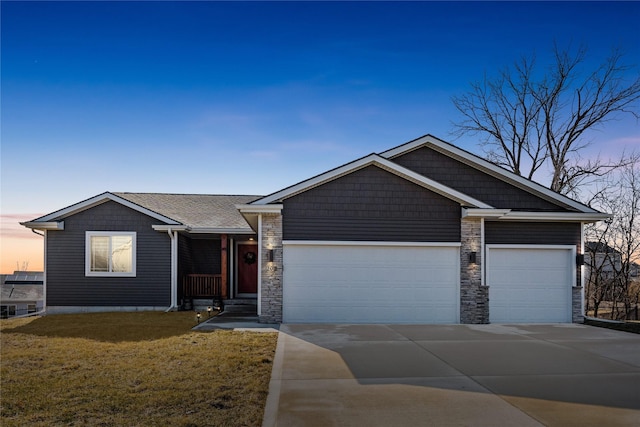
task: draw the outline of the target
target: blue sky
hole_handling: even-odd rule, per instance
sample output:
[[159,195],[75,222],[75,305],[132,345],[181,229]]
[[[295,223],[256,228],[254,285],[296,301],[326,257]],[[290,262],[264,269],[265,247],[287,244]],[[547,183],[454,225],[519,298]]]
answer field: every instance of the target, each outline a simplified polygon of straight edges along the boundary
[[[452,121],[460,119],[449,98],[467,91],[469,83],[512,63],[517,58],[535,52],[543,62],[555,41],[562,46],[585,44],[596,64],[602,61],[614,45],[626,50],[629,64],[640,65],[640,39],[636,33],[640,16],[640,2],[587,2],[410,2],[406,3],[280,2],[1,2],[2,18],[1,120],[2,215],[44,214],[106,191],[200,193],[267,194],[370,153],[382,151],[429,133],[451,142]],[[607,153],[640,145],[640,125],[628,116],[593,136],[594,149]],[[474,137],[452,141],[471,152],[481,153]]]

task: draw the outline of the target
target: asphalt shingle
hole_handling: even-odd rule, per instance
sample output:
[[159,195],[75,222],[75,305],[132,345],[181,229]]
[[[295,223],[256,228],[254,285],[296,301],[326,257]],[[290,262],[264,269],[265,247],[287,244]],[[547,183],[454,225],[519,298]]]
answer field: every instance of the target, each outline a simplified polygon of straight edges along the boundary
[[250,230],[250,227],[235,207],[238,204],[246,204],[263,196],[256,195],[216,195],[145,193],[122,193],[118,192],[113,194],[152,211],[177,221],[194,229],[201,228],[242,229]]

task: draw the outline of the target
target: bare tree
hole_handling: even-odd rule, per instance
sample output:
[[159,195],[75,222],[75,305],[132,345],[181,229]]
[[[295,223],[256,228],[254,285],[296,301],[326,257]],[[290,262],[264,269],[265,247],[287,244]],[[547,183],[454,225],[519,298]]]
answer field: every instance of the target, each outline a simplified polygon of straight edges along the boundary
[[[640,296],[638,262],[640,262],[640,161],[637,156],[632,156],[635,160],[609,176],[600,185],[591,201],[592,206],[614,214],[609,221],[590,225],[586,231],[587,238],[591,242],[587,246],[589,262],[587,266],[589,270],[586,293],[589,302],[588,309],[593,309],[596,318],[601,301],[610,301],[612,309],[612,318],[627,318],[633,305],[637,306]],[[622,313],[617,313],[622,305]]]
[[22,261],[22,263],[21,265],[19,261],[16,261],[16,267],[17,271],[28,271],[29,261]]
[[593,311],[593,317],[598,317],[600,306],[611,293],[611,289],[613,282],[613,274],[610,267],[615,261],[615,257],[605,240],[608,235],[608,230],[612,222],[607,221],[601,225],[589,224],[585,230],[585,236],[587,240],[587,244],[585,247],[585,266],[587,270],[585,288],[585,314],[588,315]]
[[[640,118],[638,103],[640,99],[640,75],[629,82],[625,77],[631,67],[622,64],[623,56],[619,50],[613,50],[610,56],[598,67],[586,76],[581,73],[587,54],[586,48],[579,48],[573,55],[570,49],[561,50],[554,45],[552,65],[541,75],[537,71],[535,57],[519,59],[512,68],[505,68],[492,78],[485,77],[480,83],[472,83],[470,92],[452,98],[453,104],[463,117],[462,121],[454,124],[456,136],[467,134],[479,135],[489,160],[531,180],[544,164],[549,166],[552,173],[550,188],[564,194],[572,193],[589,177],[602,175],[620,165],[620,162],[611,162],[598,159],[582,162],[579,153],[590,143],[583,139],[586,131],[596,129],[626,113]],[[622,165],[627,162],[623,156]]]

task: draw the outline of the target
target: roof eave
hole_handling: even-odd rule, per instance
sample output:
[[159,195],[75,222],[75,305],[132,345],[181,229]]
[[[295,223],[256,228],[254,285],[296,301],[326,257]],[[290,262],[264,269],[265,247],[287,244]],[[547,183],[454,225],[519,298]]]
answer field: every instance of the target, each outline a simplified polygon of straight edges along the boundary
[[185,225],[157,224],[159,225],[152,225],[152,228],[156,231],[188,231],[189,227]]
[[173,225],[181,225],[181,223],[171,218],[165,216],[139,205],[114,194],[109,192],[105,192],[96,196],[46,215],[30,222],[49,222],[64,218],[94,207],[109,201],[113,201],[165,223]]
[[191,228],[189,231],[190,234],[235,234],[250,235],[255,234],[253,230],[248,228],[208,228],[202,227],[204,228]]
[[64,230],[64,221],[29,221],[27,222],[20,222],[21,225],[27,228],[38,230]]
[[503,221],[520,221],[543,222],[573,222],[592,223],[611,218],[612,215],[598,212],[593,213],[575,212],[538,212],[516,211],[505,209],[484,209],[462,208],[462,217],[472,217],[498,220]]
[[253,233],[258,231],[258,218],[260,214],[280,214],[283,208],[282,204],[253,205],[253,204],[239,204],[235,206],[248,224],[251,228]]
[[240,211],[240,213],[256,213],[254,214],[263,213],[280,213],[283,208],[282,204],[255,205],[251,204],[235,204],[236,209]]

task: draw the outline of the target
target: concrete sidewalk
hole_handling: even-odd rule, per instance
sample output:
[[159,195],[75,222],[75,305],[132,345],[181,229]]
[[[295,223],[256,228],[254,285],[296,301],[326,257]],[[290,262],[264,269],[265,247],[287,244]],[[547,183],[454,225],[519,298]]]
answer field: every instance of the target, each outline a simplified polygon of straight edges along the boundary
[[210,318],[206,319],[194,327],[193,330],[204,331],[210,331],[220,329],[242,331],[265,332],[278,332],[280,325],[278,324],[271,324],[259,323],[257,315],[240,312],[225,312]]
[[553,325],[453,325],[449,326],[383,325],[281,325],[263,426],[445,426],[456,425],[479,426],[640,426],[640,335],[580,325]]

